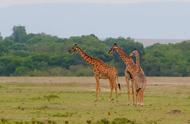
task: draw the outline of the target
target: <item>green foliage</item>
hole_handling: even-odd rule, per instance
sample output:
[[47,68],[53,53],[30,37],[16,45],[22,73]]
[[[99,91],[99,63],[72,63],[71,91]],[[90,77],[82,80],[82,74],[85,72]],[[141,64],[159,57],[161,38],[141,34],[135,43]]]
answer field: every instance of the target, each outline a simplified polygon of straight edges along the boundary
[[[147,76],[148,75],[161,76],[189,76],[190,74],[190,65],[189,61],[190,59],[189,54],[190,56],[189,49],[184,47],[182,47],[184,43],[183,41],[182,43],[174,44],[163,45],[161,44],[156,44],[145,49],[146,53],[143,57],[144,61],[143,66],[146,71]],[[185,42],[185,43],[187,46],[188,47],[190,44],[190,42]]]
[[14,41],[17,42],[24,42],[26,39],[26,34],[27,36],[26,31],[24,26],[14,26],[13,28],[13,32],[12,36]]
[[146,48],[140,43],[135,41],[134,39],[121,37],[117,38],[108,38],[104,40],[101,40],[93,34],[80,36],[71,37],[66,39],[62,39],[55,36],[48,35],[44,33],[36,34],[27,34],[24,26],[14,26],[12,35],[4,38],[0,36],[0,75],[9,76],[13,75],[18,76],[79,76],[89,76],[93,75],[90,67],[79,55],[75,54],[69,54],[68,50],[72,45],[76,43],[85,51],[91,56],[99,58],[118,69],[119,75],[124,75],[124,71],[125,65],[117,54],[112,55],[108,55],[108,51],[111,46],[116,42],[122,47],[127,54],[128,54],[135,48],[139,50],[141,55],[141,62],[142,66],[145,71],[146,75],[153,76],[190,76],[190,41],[185,41],[180,43],[163,45],[164,44],[155,44]]
[[0,43],[3,39],[3,38],[0,32]]
[[98,123],[95,124],[110,124],[110,121],[105,118],[103,119],[102,119],[96,122]]
[[136,122],[134,121],[132,121],[126,118],[115,118],[112,122],[112,124],[136,124]]

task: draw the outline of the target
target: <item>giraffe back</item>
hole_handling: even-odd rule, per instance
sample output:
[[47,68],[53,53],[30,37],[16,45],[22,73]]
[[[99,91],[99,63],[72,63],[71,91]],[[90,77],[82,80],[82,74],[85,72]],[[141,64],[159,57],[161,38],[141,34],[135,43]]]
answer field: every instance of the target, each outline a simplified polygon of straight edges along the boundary
[[100,73],[99,74],[104,76],[105,77],[116,77],[117,73],[117,69],[114,67],[110,66],[102,61],[103,60],[97,59],[95,60],[97,60],[94,65],[93,67],[96,73]]

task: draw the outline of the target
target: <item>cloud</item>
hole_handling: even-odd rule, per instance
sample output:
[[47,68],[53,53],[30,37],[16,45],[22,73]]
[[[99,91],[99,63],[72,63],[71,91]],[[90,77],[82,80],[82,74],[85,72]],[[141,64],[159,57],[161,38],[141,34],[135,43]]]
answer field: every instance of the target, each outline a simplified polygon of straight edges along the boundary
[[40,4],[57,3],[84,3],[101,4],[131,4],[146,3],[163,2],[190,2],[189,0],[0,0],[0,5],[1,7],[4,6],[20,5],[35,4]]

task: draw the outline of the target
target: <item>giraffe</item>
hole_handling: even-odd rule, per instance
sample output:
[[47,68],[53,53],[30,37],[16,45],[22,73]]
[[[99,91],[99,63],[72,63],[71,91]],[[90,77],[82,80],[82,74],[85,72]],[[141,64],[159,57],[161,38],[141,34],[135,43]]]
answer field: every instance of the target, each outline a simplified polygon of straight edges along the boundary
[[100,79],[107,79],[109,80],[109,84],[111,89],[109,99],[110,101],[113,100],[112,97],[112,93],[115,88],[116,97],[116,99],[118,95],[117,93],[117,84],[120,90],[120,86],[119,82],[118,85],[116,82],[116,81],[118,78],[117,73],[117,69],[114,67],[112,67],[105,63],[101,60],[97,58],[92,57],[90,56],[84,51],[76,44],[74,44],[74,46],[68,51],[71,53],[78,53],[84,60],[85,61],[89,64],[91,65],[94,75],[96,82],[96,100],[94,101],[98,101],[99,100],[100,88]]
[[[133,76],[134,70],[133,68],[135,68],[135,64],[132,59],[133,58],[129,56],[124,52],[125,51],[116,44],[118,43],[114,43],[112,47],[110,49],[108,53],[111,54],[113,54],[113,52],[117,52],[119,55],[121,59],[125,64],[126,65],[125,72],[125,78],[127,86],[128,92],[128,100],[130,105],[131,101],[131,99],[130,96],[131,98],[130,94],[132,93],[130,93],[132,89],[133,104],[135,104],[134,85],[134,80]],[[132,82],[131,87],[130,85],[130,81]]]
[[147,82],[146,77],[142,68],[141,69],[140,60],[140,55],[139,51],[135,49],[136,50],[134,50],[130,53],[130,57],[134,57],[132,56],[136,57],[136,75],[137,85],[139,92],[139,93],[137,97],[140,105],[143,106],[144,104],[144,93],[146,85]]
[[[140,78],[138,76],[137,70],[137,66],[134,62],[131,56],[127,55],[122,48],[121,48],[116,44],[118,43],[114,43],[112,47],[110,49],[108,53],[110,54],[114,54],[112,53],[114,52],[118,53],[121,59],[125,64],[126,65],[125,72],[125,78],[127,86],[128,92],[128,99],[129,103],[131,101],[130,98],[130,90],[132,90],[133,104],[135,105],[139,104],[136,102],[138,102],[137,100],[137,96],[139,96],[139,92],[141,88],[142,87],[138,87],[138,81]],[[130,80],[131,82],[131,87],[130,84]]]

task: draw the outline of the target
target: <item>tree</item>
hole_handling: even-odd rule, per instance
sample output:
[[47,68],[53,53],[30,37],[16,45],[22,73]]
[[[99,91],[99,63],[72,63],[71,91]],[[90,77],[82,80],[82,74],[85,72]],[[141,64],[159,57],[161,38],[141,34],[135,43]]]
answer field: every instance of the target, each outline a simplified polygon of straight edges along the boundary
[[13,32],[12,36],[14,41],[19,42],[25,42],[27,34],[24,26],[14,26],[13,28]]
[[0,32],[0,43],[3,39],[3,38]]
[[124,71],[125,65],[120,59],[119,55],[114,53],[114,57],[108,54],[109,48],[116,42],[123,48],[125,52],[129,54],[132,50],[137,49],[140,51],[142,59],[141,64],[147,76],[190,76],[190,41],[186,41],[174,44],[155,44],[151,46],[144,48],[143,44],[140,43],[131,38],[125,38],[121,37],[117,38],[109,38],[102,40],[93,34],[88,35],[76,36],[64,39],[54,36],[43,33],[34,34],[34,33],[27,34],[24,26],[14,26],[12,35],[4,38],[0,34],[0,76],[4,75],[5,76],[14,75],[27,76],[32,75],[39,76],[48,75],[52,76],[56,75],[63,76],[88,76],[92,75],[90,67],[78,54],[69,54],[68,50],[76,43],[85,51],[91,56],[102,59],[104,62],[116,67],[118,71],[119,75],[124,75]]

